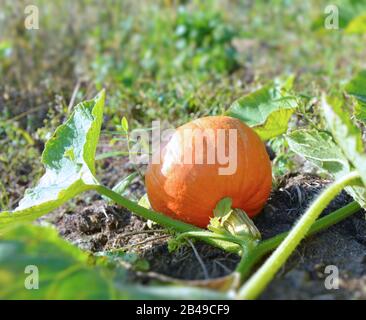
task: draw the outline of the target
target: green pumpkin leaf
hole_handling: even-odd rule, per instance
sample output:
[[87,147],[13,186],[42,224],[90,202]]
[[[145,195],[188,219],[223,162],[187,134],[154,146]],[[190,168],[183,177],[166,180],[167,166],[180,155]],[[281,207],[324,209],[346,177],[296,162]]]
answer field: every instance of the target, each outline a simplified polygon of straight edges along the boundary
[[184,286],[144,286],[127,283],[126,270],[117,262],[120,260],[129,261],[134,264],[136,268],[144,270],[149,266],[136,256],[124,253],[120,255],[103,253],[102,257],[94,257],[60,238],[55,228],[44,227],[28,224],[17,224],[2,230],[0,237],[0,295],[2,299],[38,299],[79,299],[84,300],[99,299],[228,299],[228,295],[209,290]]
[[232,199],[228,197],[224,198],[218,202],[214,210],[213,211],[215,217],[221,218],[225,216],[231,211],[232,211]]
[[352,122],[348,113],[344,112],[342,109],[342,101],[334,98],[332,99],[323,97],[322,103],[322,107],[324,118],[334,139],[352,165],[360,174],[363,183],[366,187],[366,156],[362,140],[361,131]]
[[213,211],[215,217],[210,218],[210,222],[207,228],[211,231],[218,234],[225,235],[230,235],[240,240],[244,239],[246,240],[250,239],[256,241],[261,237],[260,233],[252,221],[243,210],[234,208],[232,208],[232,198],[226,197],[219,201]]
[[292,115],[298,104],[296,98],[288,93],[292,85],[292,78],[288,78],[290,79],[283,83],[277,81],[272,84],[267,85],[256,91],[240,98],[233,103],[227,111],[225,115],[240,119],[255,130],[261,138],[263,140],[267,140],[282,134],[286,132],[288,127],[288,123]]
[[123,195],[124,192],[127,188],[132,182],[135,177],[139,174],[135,172],[131,174],[124,178],[114,186],[112,190],[117,193],[121,195]]
[[[124,178],[115,185],[112,190],[117,193],[123,196],[124,196],[126,189],[129,187],[133,180],[139,174],[135,172],[131,174]],[[111,201],[108,197],[104,196],[102,196],[103,199],[107,201]]]
[[[344,154],[341,149],[334,141],[332,137],[329,133],[315,130],[308,130],[304,129],[292,132],[286,136],[290,149],[295,153],[303,157],[314,165],[328,173],[333,178],[338,179],[351,172],[351,167],[347,158]],[[366,207],[366,189],[358,186],[347,187],[346,190],[361,206]]]
[[147,194],[145,194],[139,199],[138,204],[139,205],[147,209],[151,209],[151,205]]
[[316,130],[307,130],[305,129],[292,132],[286,136],[290,149],[295,153],[304,157],[322,169],[334,176],[340,176],[349,173],[350,169],[348,161],[338,146],[334,142],[332,137],[329,133]]
[[42,157],[42,162],[45,168],[45,173],[35,187],[27,190],[24,197],[20,202],[18,207],[13,211],[0,213],[0,229],[10,223],[17,221],[28,221],[33,220],[51,211],[81,192],[94,188],[98,183],[94,175],[95,171],[95,154],[99,138],[103,117],[103,111],[105,96],[104,90],[93,99],[78,104],[70,117],[64,124],[57,128],[54,134],[46,144]]
[[117,290],[113,290],[112,283],[108,276],[108,272],[94,267],[89,263],[90,259],[89,255],[71,244],[60,238],[54,228],[21,224],[6,230],[1,237],[0,248],[0,296],[4,299],[108,299],[113,297]]

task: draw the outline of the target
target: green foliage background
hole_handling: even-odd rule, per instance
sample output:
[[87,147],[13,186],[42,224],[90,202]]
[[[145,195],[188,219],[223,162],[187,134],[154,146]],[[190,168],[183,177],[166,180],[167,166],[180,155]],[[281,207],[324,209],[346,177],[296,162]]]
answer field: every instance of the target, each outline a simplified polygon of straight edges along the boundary
[[[315,97],[320,97],[322,92],[355,95],[354,114],[361,122],[365,119],[363,82],[364,74],[349,82],[355,74],[366,68],[365,25],[366,2],[353,0],[331,1],[273,0],[269,1],[233,0],[203,1],[171,0],[159,1],[36,0],[31,2],[39,9],[39,30],[25,30],[24,25],[24,9],[28,1],[0,0],[0,211],[15,207],[27,187],[31,186],[43,174],[39,161],[44,142],[59,124],[70,115],[72,105],[92,97],[103,87],[108,92],[103,130],[114,130],[123,116],[127,117],[130,127],[147,127],[157,118],[165,120],[172,127],[182,124],[193,118],[223,113],[238,98],[256,90],[277,77],[291,75],[295,78],[294,86],[301,99],[292,128],[308,126],[312,129],[324,129],[325,125],[320,116],[320,104]],[[23,297],[19,292],[4,289],[22,270],[16,269],[18,257],[39,263],[39,253],[31,250],[60,250],[67,255],[44,257],[51,278],[82,258],[81,269],[84,275],[70,285],[82,286],[91,279],[114,281],[115,270],[107,275],[98,269],[91,269],[83,253],[67,254],[63,251],[68,245],[49,231],[39,233],[38,229],[23,229],[19,227],[0,242],[0,295]],[[281,176],[294,169],[286,140],[280,138],[268,142],[277,154],[274,164],[275,175]],[[340,30],[328,30],[324,29],[325,9],[328,4],[338,5],[340,15]],[[127,297],[125,291],[111,293],[110,288],[104,288],[97,298]],[[57,291],[65,298],[73,290],[59,287]],[[40,235],[31,243],[27,243],[27,236]],[[53,294],[48,292],[38,292],[43,298]],[[135,288],[128,292],[142,294]],[[14,274],[7,273],[13,268]]]

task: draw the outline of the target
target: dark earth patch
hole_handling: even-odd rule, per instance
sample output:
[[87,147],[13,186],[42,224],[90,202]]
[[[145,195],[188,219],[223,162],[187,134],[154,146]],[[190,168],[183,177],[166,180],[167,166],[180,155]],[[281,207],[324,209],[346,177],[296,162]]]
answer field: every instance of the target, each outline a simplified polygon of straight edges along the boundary
[[[123,249],[137,253],[149,262],[151,272],[186,280],[194,280],[220,277],[229,274],[235,267],[239,259],[236,255],[227,253],[201,242],[192,242],[172,253],[168,251],[167,241],[171,236],[157,225],[152,225],[126,210],[115,205],[108,204],[94,195],[95,200],[93,205],[78,204],[70,213],[60,211],[49,216],[63,237],[85,250],[94,252],[115,249]],[[351,217],[327,230],[308,238],[302,243],[263,294],[262,299],[366,299],[366,243],[365,239],[366,229],[365,213],[361,211]],[[264,239],[289,229],[328,182],[312,175],[298,175],[290,178],[272,194],[270,200],[259,217],[254,220]],[[338,290],[327,290],[324,285],[326,265],[335,265],[339,268],[340,285]],[[330,205],[323,214],[329,213],[347,204],[352,199],[343,191]],[[144,276],[133,274],[131,279],[145,283],[149,281],[149,275]],[[143,187],[141,183],[135,182],[140,192]]]

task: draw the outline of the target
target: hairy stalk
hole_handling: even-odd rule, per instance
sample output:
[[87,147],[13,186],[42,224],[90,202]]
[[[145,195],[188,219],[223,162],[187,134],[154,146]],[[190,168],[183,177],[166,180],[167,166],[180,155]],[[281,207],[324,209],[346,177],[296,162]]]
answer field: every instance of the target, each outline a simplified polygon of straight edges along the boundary
[[[255,299],[263,290],[272,279],[276,273],[285,262],[300,242],[306,235],[315,221],[321,213],[336,195],[345,187],[359,181],[359,175],[357,172],[353,172],[334,183],[325,190],[321,194],[312,204],[306,212],[300,219],[286,237],[272,254],[258,270],[242,287],[239,291],[237,297],[240,299]],[[250,253],[248,253],[249,257],[247,260],[255,260],[262,253],[259,245],[252,253],[253,257],[250,257]],[[243,264],[238,266],[240,272],[248,272],[248,271],[244,261]],[[317,227],[319,232],[319,227],[324,227],[324,223]],[[271,247],[270,242],[267,242],[266,246]],[[272,240],[275,244],[277,242]]]
[[[317,220],[311,227],[306,235],[309,236],[321,231],[339,222],[352,215],[361,209],[361,206],[355,200],[345,206]],[[278,247],[282,241],[286,238],[289,232],[284,232],[266,240],[261,241],[256,249],[264,254],[268,253]]]
[[[270,252],[277,248],[281,243],[287,236],[290,232],[284,232],[266,240],[261,241],[254,247],[249,252],[245,252],[245,256],[243,255],[235,271],[239,274],[241,281],[244,281],[249,275],[251,271],[260,260],[266,255]],[[352,215],[361,209],[361,206],[355,200],[345,206],[317,220],[311,227],[306,235],[309,236],[326,229],[331,226],[339,222]]]
[[182,233],[177,236],[176,239],[178,241],[184,238],[189,238],[187,237],[196,238],[201,240],[208,239],[215,239],[230,242],[235,243],[241,246],[243,246],[244,241],[243,240],[233,236],[229,235],[224,235],[215,233],[208,231],[190,231],[188,232]]

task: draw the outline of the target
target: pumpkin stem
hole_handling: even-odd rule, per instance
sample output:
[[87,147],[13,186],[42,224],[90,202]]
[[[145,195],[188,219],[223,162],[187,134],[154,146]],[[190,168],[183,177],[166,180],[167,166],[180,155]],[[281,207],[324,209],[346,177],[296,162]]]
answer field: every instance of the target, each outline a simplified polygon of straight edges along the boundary
[[217,234],[225,235],[229,235],[236,238],[241,241],[242,245],[247,246],[251,243],[257,243],[261,239],[261,235],[259,231],[256,227],[252,220],[247,215],[244,210],[236,208],[232,208],[232,202],[231,198],[226,197],[228,198],[224,198],[217,203],[216,207],[213,211],[214,214],[214,218],[211,218],[210,223],[208,227],[209,230]]
[[240,238],[249,239],[255,241],[261,240],[261,235],[259,230],[257,228],[254,223],[242,209],[233,209],[229,214],[229,216],[223,221],[223,225],[226,230],[233,235]]

